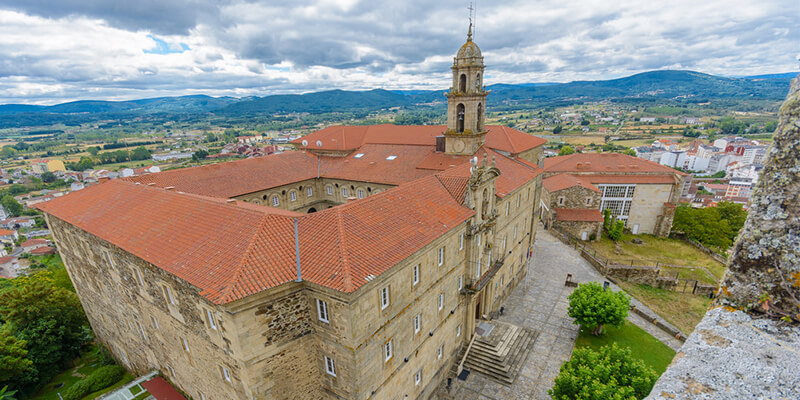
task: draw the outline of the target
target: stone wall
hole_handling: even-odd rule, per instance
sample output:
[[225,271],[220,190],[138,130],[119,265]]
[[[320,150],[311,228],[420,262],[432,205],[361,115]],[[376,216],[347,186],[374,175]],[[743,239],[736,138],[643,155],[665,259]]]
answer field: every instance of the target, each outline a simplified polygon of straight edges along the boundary
[[560,190],[559,190],[549,194],[550,203],[549,204],[550,209],[559,208],[599,209],[601,196],[600,193],[590,190],[581,186],[575,186]]
[[[671,218],[665,223],[661,222],[664,218],[665,203],[669,202],[672,192],[675,188],[673,185],[637,184],[635,190],[632,204],[626,226],[630,229],[633,229],[634,225],[639,225],[638,233],[660,235],[664,232],[660,227],[667,226],[671,227]],[[669,227],[665,233],[669,234]]]
[[[574,237],[581,239],[583,232],[587,232],[587,240],[599,240],[602,233],[602,222],[592,222],[570,221],[560,221],[554,220],[552,223],[553,228],[569,234]],[[595,239],[591,239],[593,235]]]

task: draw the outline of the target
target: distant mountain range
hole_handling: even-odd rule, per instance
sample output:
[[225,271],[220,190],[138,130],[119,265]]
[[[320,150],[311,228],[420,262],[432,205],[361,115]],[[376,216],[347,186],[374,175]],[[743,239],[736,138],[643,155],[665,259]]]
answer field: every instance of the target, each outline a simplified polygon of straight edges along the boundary
[[[62,119],[74,122],[157,114],[198,114],[211,113],[226,116],[296,112],[320,113],[325,112],[370,111],[396,107],[405,107],[444,101],[444,89],[431,91],[391,91],[379,89],[364,91],[333,90],[296,95],[274,95],[257,98],[210,97],[204,95],[156,98],[127,101],[78,101],[49,106],[12,104],[0,105],[0,127],[36,125],[40,119],[52,123]],[[591,101],[614,99],[681,99],[685,101],[704,101],[711,99],[731,98],[781,100],[786,96],[793,73],[762,75],[737,78],[716,76],[690,71],[662,70],[642,73],[618,79],[597,81],[578,81],[566,83],[497,84],[488,87],[492,92],[489,98],[488,107],[510,102],[537,104]]]

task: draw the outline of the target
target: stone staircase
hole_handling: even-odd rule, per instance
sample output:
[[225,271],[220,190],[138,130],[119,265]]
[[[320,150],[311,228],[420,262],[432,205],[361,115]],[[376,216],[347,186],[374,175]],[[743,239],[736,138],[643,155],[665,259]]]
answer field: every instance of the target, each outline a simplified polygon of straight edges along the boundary
[[466,359],[464,367],[472,372],[477,372],[499,383],[507,385],[512,384],[519,374],[526,360],[538,333],[532,330],[496,321],[489,322],[495,327],[487,337],[481,336],[477,337]]

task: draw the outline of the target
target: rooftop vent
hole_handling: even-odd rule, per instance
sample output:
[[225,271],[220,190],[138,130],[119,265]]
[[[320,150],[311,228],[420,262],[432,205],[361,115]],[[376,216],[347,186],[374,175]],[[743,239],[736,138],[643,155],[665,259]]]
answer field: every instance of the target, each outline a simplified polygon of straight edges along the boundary
[[322,141],[318,140],[316,142],[316,146],[318,147],[322,147]]
[[352,158],[361,158],[366,154],[364,153],[359,153],[353,156],[355,157]]
[[171,190],[174,189],[174,186],[168,186],[163,189],[167,190]]
[[153,182],[151,182],[146,185],[151,186],[155,185],[155,183]]
[[237,201],[234,199],[227,199],[226,202],[229,203],[234,203]]
[[367,281],[370,281],[374,279],[376,275],[370,274],[365,277],[366,282]]
[[308,145],[308,141],[306,140],[302,140],[301,143],[303,147],[307,147]]
[[394,160],[399,156],[395,155],[391,155],[387,157],[386,156],[386,160],[387,160],[391,161]]

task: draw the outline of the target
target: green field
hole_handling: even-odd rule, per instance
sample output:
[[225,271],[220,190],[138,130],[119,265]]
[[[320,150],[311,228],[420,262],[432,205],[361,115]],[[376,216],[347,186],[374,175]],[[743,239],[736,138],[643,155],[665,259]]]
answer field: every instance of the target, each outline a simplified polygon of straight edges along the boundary
[[630,295],[643,303],[661,317],[687,335],[691,333],[703,317],[711,304],[711,299],[704,296],[695,295],[688,293],[680,293],[669,290],[656,288],[647,285],[630,283],[625,281],[619,281],[618,285]]
[[611,326],[605,326],[603,335],[595,336],[591,335],[590,330],[582,328],[575,344],[575,348],[581,348],[588,347],[596,350],[605,345],[617,343],[620,347],[630,347],[632,357],[643,361],[654,369],[659,376],[664,372],[676,354],[674,351],[640,328],[626,321],[622,327],[618,328]]

